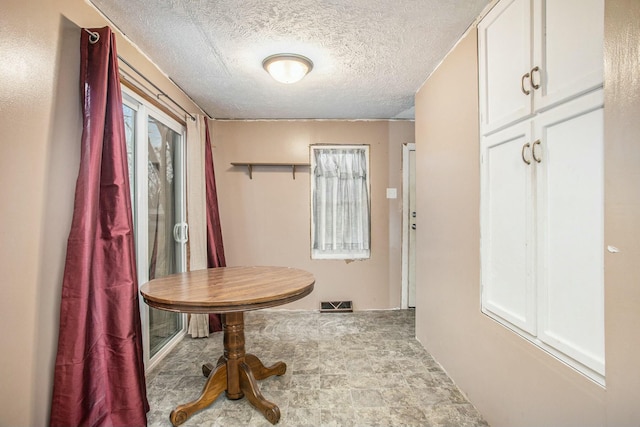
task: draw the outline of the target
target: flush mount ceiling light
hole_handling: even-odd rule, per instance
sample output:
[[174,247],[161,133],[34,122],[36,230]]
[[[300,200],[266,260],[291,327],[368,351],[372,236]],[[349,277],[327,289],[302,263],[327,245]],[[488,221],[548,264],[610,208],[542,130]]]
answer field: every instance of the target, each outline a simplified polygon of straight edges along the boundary
[[303,56],[295,54],[275,54],[264,59],[263,64],[264,69],[277,81],[288,84],[298,82],[308,73],[312,70],[313,64],[311,60]]

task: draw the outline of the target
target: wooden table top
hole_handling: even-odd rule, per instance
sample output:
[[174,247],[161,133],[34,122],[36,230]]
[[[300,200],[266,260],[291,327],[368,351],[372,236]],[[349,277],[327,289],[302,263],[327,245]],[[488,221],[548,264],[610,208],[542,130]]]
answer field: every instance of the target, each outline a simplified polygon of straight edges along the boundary
[[281,305],[301,298],[311,293],[315,282],[313,275],[303,270],[285,267],[261,266],[252,266],[248,267],[221,267],[175,274],[152,280],[144,284],[139,290],[148,306],[169,311],[187,313],[221,313],[253,310]]

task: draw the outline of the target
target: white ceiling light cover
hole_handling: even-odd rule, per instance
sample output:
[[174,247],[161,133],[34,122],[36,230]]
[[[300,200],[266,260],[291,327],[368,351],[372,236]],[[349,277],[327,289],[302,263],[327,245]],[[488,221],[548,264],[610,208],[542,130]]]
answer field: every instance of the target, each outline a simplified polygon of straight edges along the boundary
[[294,54],[277,54],[267,57],[263,62],[263,66],[265,69],[276,81],[287,84],[295,83],[299,81],[312,70],[313,64],[309,59],[303,56]]

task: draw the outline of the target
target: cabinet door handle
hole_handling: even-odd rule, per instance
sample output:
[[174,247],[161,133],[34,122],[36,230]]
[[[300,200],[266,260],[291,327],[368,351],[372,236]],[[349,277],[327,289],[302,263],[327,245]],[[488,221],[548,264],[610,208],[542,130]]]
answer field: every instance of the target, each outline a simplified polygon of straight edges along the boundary
[[531,146],[529,145],[531,144],[527,143],[523,145],[521,153],[522,159],[527,165],[531,165],[531,161],[526,159],[525,154],[525,150]]
[[535,66],[530,72],[530,84],[533,89],[536,90],[540,88],[540,84],[538,83],[537,85],[534,81],[534,73],[537,72],[539,77],[540,75],[540,70],[539,66]]
[[522,92],[526,95],[528,95],[530,94],[530,90],[525,89],[524,84],[524,83],[526,79],[530,79],[530,73],[527,73],[523,75],[521,79],[521,88]]
[[541,141],[542,140],[538,139],[533,144],[531,151],[533,159],[538,163],[539,163],[543,160],[541,159],[543,158],[536,156],[536,151],[535,149],[536,145],[541,146]]

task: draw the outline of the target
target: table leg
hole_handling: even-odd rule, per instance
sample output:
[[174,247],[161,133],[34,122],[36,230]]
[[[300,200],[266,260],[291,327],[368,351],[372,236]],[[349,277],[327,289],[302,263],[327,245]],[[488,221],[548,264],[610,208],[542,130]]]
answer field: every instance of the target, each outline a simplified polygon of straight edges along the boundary
[[286,373],[286,364],[283,362],[278,362],[271,366],[267,368],[259,359],[259,358],[252,354],[246,354],[245,361],[256,380],[262,380],[274,375],[280,376]]
[[219,395],[226,389],[227,377],[227,366],[224,364],[219,364],[209,376],[207,381],[198,399],[186,404],[180,405],[173,410],[170,415],[170,420],[173,426],[177,426],[183,423],[192,415],[196,412],[205,408],[218,398]]
[[[205,363],[202,367],[202,372],[205,377],[209,377],[210,373],[214,370],[214,366],[210,363]],[[226,364],[226,361],[223,355],[218,360],[216,364],[216,366],[220,365],[221,364]]]
[[224,335],[223,341],[224,347],[224,355],[219,358],[215,368],[209,363],[202,366],[203,373],[208,379],[199,398],[189,403],[178,406],[171,412],[170,419],[174,427],[183,423],[196,412],[209,406],[224,390],[229,399],[236,400],[246,396],[248,401],[265,416],[270,423],[275,424],[280,420],[280,412],[278,406],[266,400],[258,388],[257,380],[261,380],[274,375],[283,375],[286,371],[286,363],[278,362],[268,368],[254,355],[245,353],[244,320],[242,312],[222,314],[222,319]]
[[240,364],[240,382],[242,389],[250,403],[263,414],[270,423],[275,424],[280,420],[280,411],[278,406],[273,403],[266,400],[259,390],[257,382],[249,366],[244,362]]
[[224,335],[223,339],[224,351],[224,356],[227,366],[227,385],[226,394],[229,399],[234,400],[241,399],[244,395],[240,387],[239,364],[245,361],[245,352],[244,323],[242,311],[241,312],[227,313],[222,315],[222,319]]

